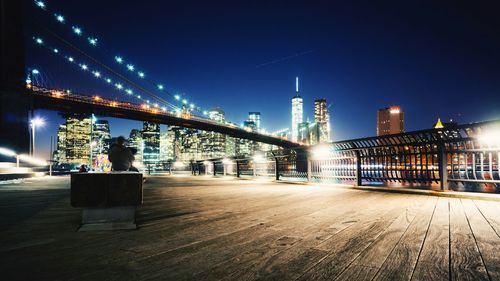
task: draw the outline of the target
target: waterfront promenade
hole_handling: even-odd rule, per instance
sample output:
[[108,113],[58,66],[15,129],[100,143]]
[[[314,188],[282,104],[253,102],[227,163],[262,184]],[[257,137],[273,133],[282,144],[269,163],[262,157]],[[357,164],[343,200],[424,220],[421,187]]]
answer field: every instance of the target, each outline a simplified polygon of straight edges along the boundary
[[69,205],[69,177],[32,179],[0,185],[0,270],[3,280],[351,280],[500,280],[500,202],[359,190],[322,185],[309,185],[278,183],[267,181],[204,177],[172,176],[168,177],[150,177],[144,187],[144,205],[138,211],[138,231],[76,232],[81,218],[81,211]]

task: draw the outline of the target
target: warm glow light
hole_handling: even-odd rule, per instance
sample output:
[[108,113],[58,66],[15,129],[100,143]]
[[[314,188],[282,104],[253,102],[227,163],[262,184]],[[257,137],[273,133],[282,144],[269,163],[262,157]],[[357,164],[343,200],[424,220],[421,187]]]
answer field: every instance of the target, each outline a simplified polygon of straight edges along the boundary
[[114,107],[118,106],[117,105],[117,102],[113,101],[113,103],[112,101],[110,105]]
[[313,158],[318,159],[322,159],[330,157],[331,149],[329,146],[325,145],[320,145],[315,147],[311,150]]
[[494,129],[488,130],[484,132],[480,135],[478,136],[478,140],[482,143],[490,147],[500,147],[500,128],[496,128]]
[[47,162],[43,160],[32,157],[24,154],[21,154],[17,156],[20,158],[18,159],[24,162],[31,163],[29,164],[40,166],[46,166],[47,164]]
[[59,98],[63,96],[63,93],[60,91],[53,91],[52,94],[54,96],[58,98]]
[[173,163],[174,168],[181,168],[185,166],[185,164],[183,162],[177,161]]
[[94,99],[96,101],[100,101],[101,99],[99,96],[95,96]]

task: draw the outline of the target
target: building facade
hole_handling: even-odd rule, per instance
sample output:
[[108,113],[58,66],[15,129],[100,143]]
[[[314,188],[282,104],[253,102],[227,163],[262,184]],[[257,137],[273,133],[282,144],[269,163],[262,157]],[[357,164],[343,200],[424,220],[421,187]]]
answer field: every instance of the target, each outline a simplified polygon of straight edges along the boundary
[[58,134],[58,150],[57,154],[59,163],[64,163],[81,165],[82,164],[90,165],[91,161],[91,119],[89,115],[77,114],[64,114],[63,116],[67,121],[59,127]]
[[258,132],[260,132],[261,128],[261,113],[259,112],[249,112],[249,114],[248,121],[252,121],[255,125],[257,133]]
[[297,142],[299,139],[299,126],[303,121],[303,100],[299,93],[298,81],[298,77],[296,77],[296,95],[292,98],[291,103],[292,101],[292,116],[291,133],[291,137],[292,141]]
[[142,137],[144,145],[143,148],[143,163],[147,165],[155,165],[159,164],[160,158],[160,125],[156,123],[148,122],[145,121],[143,124]]
[[110,146],[111,137],[109,123],[107,120],[96,120],[92,116],[92,126],[91,141],[92,155],[93,161],[98,155],[102,155],[107,154]]
[[326,99],[315,99],[314,104],[314,118],[318,128],[319,137],[318,142],[322,143],[331,142],[331,132],[330,117],[329,110]]
[[402,133],[404,132],[404,114],[400,107],[401,106],[390,106],[390,107],[379,109],[377,113],[377,136]]
[[129,135],[128,142],[128,146],[135,149],[137,151],[135,155],[134,156],[136,161],[143,163],[143,156],[144,144],[141,131],[137,129],[132,129]]

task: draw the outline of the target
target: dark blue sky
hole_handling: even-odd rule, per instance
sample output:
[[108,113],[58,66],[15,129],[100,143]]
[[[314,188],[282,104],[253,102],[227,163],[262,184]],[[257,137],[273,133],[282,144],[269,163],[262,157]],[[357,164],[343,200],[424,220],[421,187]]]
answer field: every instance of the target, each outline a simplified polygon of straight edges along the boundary
[[[313,119],[313,98],[326,98],[330,104],[334,140],[375,135],[376,109],[392,105],[401,105],[406,115],[406,130],[429,128],[437,118],[454,119],[461,123],[500,118],[500,53],[500,28],[499,7],[490,2],[472,1],[465,3],[438,1],[154,1],[55,1],[46,1],[48,9],[62,12],[70,24],[75,23],[99,40],[99,48],[93,50],[54,21],[49,14],[28,8],[32,21],[27,32],[46,33],[41,27],[45,26],[107,64],[116,67],[110,58],[116,54],[129,58],[150,77],[163,82],[169,91],[186,93],[186,97],[205,108],[219,106],[225,110],[227,119],[240,124],[250,111],[261,111],[263,126],[270,130],[290,127],[291,111],[290,99],[294,93],[294,77],[299,76],[306,118]],[[122,95],[41,48],[36,48],[28,41],[28,66],[37,66],[43,73],[45,82],[56,87],[69,87],[74,90],[120,98]],[[43,146],[48,147],[48,140],[62,120],[54,113],[39,111],[51,124],[40,131]],[[111,125],[112,135],[128,134],[130,129],[142,126],[139,122],[112,119]]]

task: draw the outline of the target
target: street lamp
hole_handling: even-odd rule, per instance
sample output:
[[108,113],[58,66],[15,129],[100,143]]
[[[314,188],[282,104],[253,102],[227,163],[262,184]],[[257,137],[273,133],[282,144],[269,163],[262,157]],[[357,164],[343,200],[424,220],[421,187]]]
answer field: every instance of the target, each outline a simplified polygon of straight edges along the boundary
[[36,127],[41,127],[45,124],[45,120],[41,118],[37,117],[33,119],[32,119],[30,123],[31,123],[32,137],[32,156],[35,156],[35,135]]

